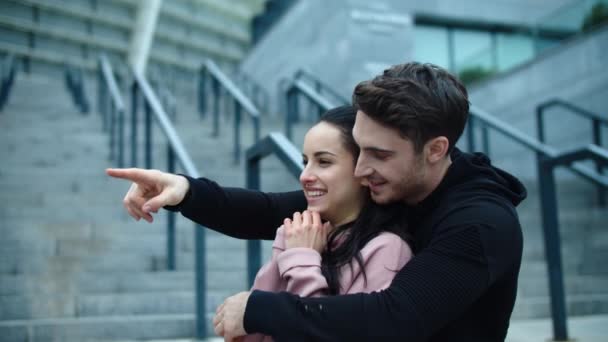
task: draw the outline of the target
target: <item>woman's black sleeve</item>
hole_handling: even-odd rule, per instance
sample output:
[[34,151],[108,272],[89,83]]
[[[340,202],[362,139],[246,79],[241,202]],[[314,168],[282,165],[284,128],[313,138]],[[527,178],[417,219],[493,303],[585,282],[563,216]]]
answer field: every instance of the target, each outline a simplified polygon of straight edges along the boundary
[[276,228],[280,226],[285,218],[292,216],[294,212],[305,210],[307,205],[306,200],[302,191],[297,191],[281,193],[267,193],[239,188],[222,187],[215,182],[205,178],[194,179],[186,176],[190,184],[190,189],[185,199],[177,207],[167,207],[168,210],[178,210],[186,217],[204,226],[230,236],[242,239],[264,239],[271,240],[275,238]]

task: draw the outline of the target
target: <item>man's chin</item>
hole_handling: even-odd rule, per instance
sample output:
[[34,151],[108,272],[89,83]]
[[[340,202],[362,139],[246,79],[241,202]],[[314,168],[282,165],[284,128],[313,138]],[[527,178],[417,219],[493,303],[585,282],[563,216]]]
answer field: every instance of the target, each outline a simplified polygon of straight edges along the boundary
[[374,202],[378,204],[387,204],[392,202],[392,201],[389,195],[384,193],[379,192],[381,193],[370,192],[371,197]]

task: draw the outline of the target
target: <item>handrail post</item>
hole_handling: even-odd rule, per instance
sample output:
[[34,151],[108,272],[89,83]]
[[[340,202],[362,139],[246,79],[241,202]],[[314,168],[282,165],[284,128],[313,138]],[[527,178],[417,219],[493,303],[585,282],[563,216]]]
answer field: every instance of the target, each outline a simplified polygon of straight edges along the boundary
[[468,122],[467,133],[468,148],[468,152],[471,153],[475,152],[475,140],[474,131],[475,123],[475,119],[473,116],[469,116]]
[[254,143],[256,143],[259,141],[260,137],[260,120],[259,116],[255,116],[257,117],[253,117],[254,131]]
[[75,88],[77,102],[82,115],[87,115],[89,112],[89,105],[86,96],[84,85],[84,74],[82,69],[78,68],[75,75],[76,79]]
[[[601,122],[597,119],[593,119],[592,121],[593,143],[598,146],[601,146],[602,141],[601,136]],[[599,206],[604,207],[606,206],[606,191],[602,187],[598,186],[598,202]],[[600,175],[603,173],[603,166],[601,162],[595,161],[596,169]]]
[[125,164],[124,161],[124,134],[125,118],[125,114],[123,109],[118,110],[118,118],[119,122],[118,131],[118,166],[119,168],[123,168]]
[[287,92],[287,105],[286,126],[285,130],[287,138],[291,141],[293,137],[292,126],[297,109],[298,105],[298,100],[297,95],[292,86]]
[[110,161],[114,161],[116,157],[115,150],[115,119],[116,107],[113,101],[110,101],[109,105],[109,113],[110,117],[109,124],[109,159]]
[[206,300],[206,289],[207,285],[206,274],[206,259],[205,248],[206,244],[205,237],[205,232],[206,228],[197,224],[195,226],[195,277],[196,299],[196,330],[197,338],[202,339],[207,337]]
[[242,107],[238,100],[234,99],[234,144],[233,149],[234,163],[238,165],[240,158],[240,126],[242,110]]
[[138,86],[136,81],[134,80],[131,91],[132,100],[131,101],[131,162],[131,167],[137,167],[137,116],[139,96],[138,92]]
[[151,110],[149,102],[144,99],[145,130],[145,140],[144,144],[145,148],[145,168],[148,169],[152,168],[152,127],[151,114]]
[[222,113],[223,113],[224,122],[228,122],[230,118],[231,111],[231,106],[235,100],[234,101],[228,89],[222,86],[221,90],[223,101],[223,109]]
[[[176,270],[176,258],[175,245],[176,241],[175,236],[175,229],[176,213],[169,210],[167,220],[168,218],[167,227],[167,239],[166,243],[167,251],[167,269],[171,271]],[[175,173],[175,155],[171,146],[169,142],[167,144],[167,163],[168,173]]]
[[536,111],[537,132],[537,136],[539,141],[543,143],[545,142],[544,127],[543,113],[545,107],[541,105],[542,106],[537,106]]
[[[317,80],[315,80],[314,83],[316,92],[320,94],[322,89],[322,87],[321,83]],[[318,104],[316,105],[317,111],[317,115],[315,119],[320,118],[323,113],[323,108],[319,105]]]
[[487,125],[482,123],[481,127],[482,141],[482,152],[487,156],[491,155],[490,154],[490,149],[489,134]]
[[2,68],[0,76],[0,112],[1,112],[8,99],[9,94],[12,83],[14,79],[14,58],[10,56],[6,57],[2,60]]
[[104,115],[103,114],[103,108],[105,97],[106,84],[103,80],[103,76],[102,65],[101,59],[98,60],[97,81],[98,84],[97,89],[97,106],[98,114]]
[[[247,278],[249,287],[253,285],[256,275],[261,265],[261,242],[258,240],[247,240]],[[248,189],[259,190],[260,188],[260,161],[258,157],[253,159],[248,159],[246,165],[246,183]]]
[[213,78],[212,79],[211,84],[212,82],[213,98],[213,126],[212,137],[218,137],[219,133],[219,116],[220,98],[219,100],[220,92],[220,88],[219,81]]
[[545,252],[548,270],[550,296],[551,304],[551,311],[553,326],[553,340],[558,341],[568,341],[566,309],[561,252],[561,243],[559,233],[559,225],[557,207],[557,201],[553,165],[548,157],[539,154],[537,157],[537,162],[543,229],[544,234]]
[[207,106],[205,95],[206,97],[206,87],[207,75],[205,66],[202,66],[199,72],[198,103],[198,108],[200,116],[200,117],[204,119],[206,115],[206,104]]

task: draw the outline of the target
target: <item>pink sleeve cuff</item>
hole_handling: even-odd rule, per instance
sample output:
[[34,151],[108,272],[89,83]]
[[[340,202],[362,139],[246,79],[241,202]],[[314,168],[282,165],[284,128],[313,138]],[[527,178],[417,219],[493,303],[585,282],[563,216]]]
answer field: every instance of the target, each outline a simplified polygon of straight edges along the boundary
[[308,267],[315,266],[321,268],[321,256],[316,250],[309,248],[299,247],[297,248],[291,248],[284,251],[280,253],[277,257],[277,261],[280,274],[282,277],[287,272],[293,268],[298,267]]

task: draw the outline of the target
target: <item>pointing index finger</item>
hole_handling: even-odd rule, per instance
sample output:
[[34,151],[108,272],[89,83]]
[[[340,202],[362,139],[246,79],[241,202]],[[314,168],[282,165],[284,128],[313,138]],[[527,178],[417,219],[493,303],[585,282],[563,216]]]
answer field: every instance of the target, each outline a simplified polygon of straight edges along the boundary
[[157,181],[153,175],[149,174],[153,171],[144,169],[134,168],[125,168],[123,169],[113,168],[106,169],[106,174],[112,177],[122,179],[129,180],[136,183],[153,183]]

